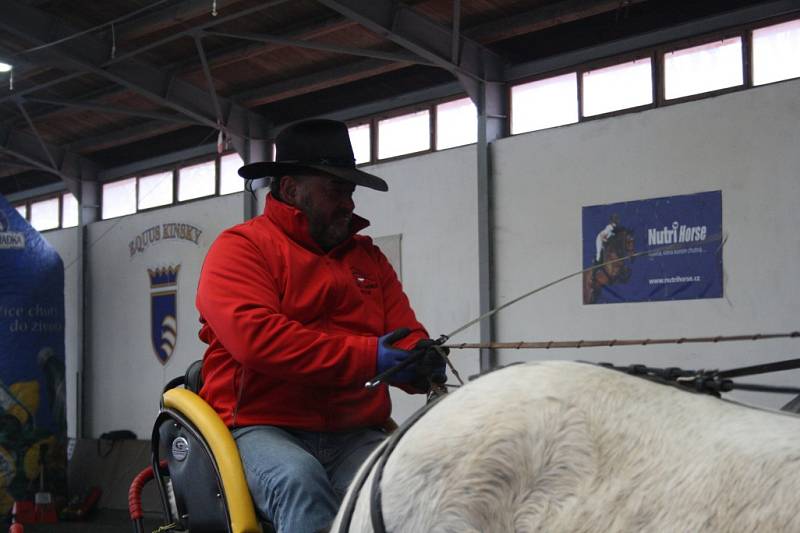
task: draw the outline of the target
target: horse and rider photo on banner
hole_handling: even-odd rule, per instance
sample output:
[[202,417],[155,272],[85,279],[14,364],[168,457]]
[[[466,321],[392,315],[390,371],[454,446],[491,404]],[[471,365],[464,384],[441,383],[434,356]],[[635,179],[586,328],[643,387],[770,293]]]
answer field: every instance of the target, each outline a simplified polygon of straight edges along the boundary
[[584,304],[677,300],[722,297],[722,199],[721,190],[693,194],[582,207],[582,247],[583,265],[582,294]]

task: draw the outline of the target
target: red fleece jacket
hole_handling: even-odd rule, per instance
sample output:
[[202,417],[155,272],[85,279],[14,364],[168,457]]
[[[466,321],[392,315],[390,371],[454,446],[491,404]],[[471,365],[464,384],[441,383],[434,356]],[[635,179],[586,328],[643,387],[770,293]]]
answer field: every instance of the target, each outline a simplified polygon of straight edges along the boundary
[[202,397],[219,413],[228,427],[265,424],[319,431],[336,431],[383,424],[392,410],[386,384],[369,391],[363,384],[376,373],[377,337],[401,327],[411,328],[412,334],[395,344],[404,349],[429,336],[417,319],[391,265],[369,237],[354,234],[370,224],[363,218],[353,215],[352,237],[326,254],[310,237],[307,220],[302,212],[269,196],[263,215],[224,231],[213,243],[203,264],[196,300],[202,326],[199,335],[208,346],[204,356]]

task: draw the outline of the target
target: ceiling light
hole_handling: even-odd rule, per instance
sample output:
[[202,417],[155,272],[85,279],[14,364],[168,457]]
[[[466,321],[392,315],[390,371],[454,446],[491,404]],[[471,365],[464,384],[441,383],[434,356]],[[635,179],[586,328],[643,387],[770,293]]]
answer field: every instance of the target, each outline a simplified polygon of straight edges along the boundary
[[8,72],[12,70],[12,65],[6,63],[0,62],[0,72]]

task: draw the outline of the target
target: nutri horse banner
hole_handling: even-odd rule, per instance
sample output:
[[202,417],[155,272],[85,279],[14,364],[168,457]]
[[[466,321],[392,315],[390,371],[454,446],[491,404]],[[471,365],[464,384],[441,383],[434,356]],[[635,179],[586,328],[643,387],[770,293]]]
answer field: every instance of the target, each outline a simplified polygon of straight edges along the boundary
[[692,194],[584,207],[582,211],[583,249],[583,267],[588,270],[583,274],[582,291],[585,304],[717,298],[722,297],[722,199],[721,190]]
[[64,495],[66,458],[65,447],[66,427],[65,396],[64,289],[64,267],[59,255],[4,198],[0,195],[0,515],[8,513],[14,500],[32,500],[42,482],[46,491],[58,495]]

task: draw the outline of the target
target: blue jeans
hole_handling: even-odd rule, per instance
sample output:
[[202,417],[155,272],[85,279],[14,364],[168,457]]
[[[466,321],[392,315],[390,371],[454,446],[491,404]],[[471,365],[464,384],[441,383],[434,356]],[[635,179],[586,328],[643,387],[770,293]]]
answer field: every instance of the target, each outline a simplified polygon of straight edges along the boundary
[[232,432],[240,452],[248,485],[255,505],[262,515],[273,523],[278,533],[314,533],[329,527],[334,519],[341,501],[358,469],[377,445],[387,436],[378,429],[363,429],[347,432],[327,433],[297,430],[272,426],[249,426],[236,428]]

